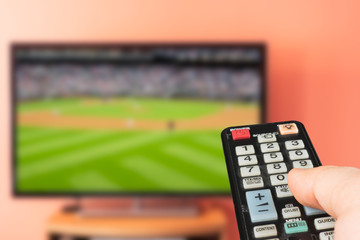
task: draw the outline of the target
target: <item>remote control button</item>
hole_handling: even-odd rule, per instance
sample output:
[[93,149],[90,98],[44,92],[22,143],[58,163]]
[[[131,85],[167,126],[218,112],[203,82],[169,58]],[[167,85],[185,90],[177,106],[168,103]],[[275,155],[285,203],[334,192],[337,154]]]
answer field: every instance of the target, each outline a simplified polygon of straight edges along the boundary
[[267,225],[263,225],[254,227],[254,230],[253,228],[255,238],[261,238],[275,236],[277,235],[277,230],[275,224],[269,224]]
[[246,192],[246,198],[252,224],[253,223],[260,222],[277,220],[278,218],[271,192],[269,189],[261,189],[263,190],[258,190],[250,191]]
[[282,211],[282,215],[284,219],[299,217],[301,216],[301,213],[299,207],[290,207],[288,208],[283,208]]
[[289,150],[300,149],[305,148],[304,142],[301,140],[292,140],[290,141],[286,141],[285,144],[286,149]]
[[280,174],[276,175],[271,175],[270,178],[271,184],[272,186],[283,185],[287,184],[287,174]]
[[305,213],[307,216],[311,216],[316,215],[324,214],[327,213],[322,210],[309,207],[305,206],[303,206],[304,208]]
[[256,165],[254,166],[241,167],[240,169],[240,173],[241,177],[244,177],[257,176],[261,174],[260,171],[260,170],[259,166]]
[[278,198],[292,197],[293,195],[288,186],[289,185],[284,185],[280,186],[276,186],[275,188],[276,190],[276,194]]
[[284,124],[278,125],[279,131],[281,135],[287,135],[294,134],[298,134],[298,132],[299,132],[297,127],[295,123],[287,123],[289,124]]
[[320,240],[334,240],[335,238],[334,231],[328,231],[326,232],[321,232],[319,235]]
[[308,227],[306,223],[307,222],[303,220],[301,221],[288,222],[284,223],[284,226],[286,234],[291,234],[295,233],[306,232],[308,231]]
[[306,159],[309,158],[309,155],[307,150],[305,149],[301,149],[303,150],[299,150],[289,151],[289,158],[292,160]]
[[236,151],[236,155],[245,155],[254,154],[255,152],[254,146],[252,145],[245,145],[241,146],[237,146],[235,149]]
[[244,189],[251,189],[258,188],[262,188],[264,187],[264,183],[262,177],[259,176],[257,177],[244,178],[243,181],[243,185]]
[[308,169],[309,168],[313,168],[313,165],[311,160],[302,160],[298,161],[294,161],[293,164],[293,168],[304,168]]
[[249,129],[237,129],[235,130],[231,131],[233,140],[237,140],[250,139],[250,133]]
[[258,138],[258,142],[261,143],[274,142],[276,141],[276,137],[275,134],[271,133],[266,133],[264,134],[259,134],[257,138]]
[[241,166],[254,165],[258,163],[256,155],[248,155],[246,156],[239,156],[238,158],[238,162],[239,166]]
[[280,173],[287,172],[287,168],[285,163],[283,162],[279,163],[267,164],[267,172],[270,174]]
[[281,152],[275,152],[271,153],[267,153],[263,155],[264,158],[264,162],[267,163],[278,162],[283,161],[283,156]]
[[275,152],[280,151],[280,148],[278,143],[276,142],[272,142],[274,143],[265,143],[260,145],[261,150],[263,153],[270,152]]
[[321,230],[328,229],[336,227],[335,226],[336,219],[332,217],[323,217],[321,218],[316,218],[314,221],[314,223],[316,230]]

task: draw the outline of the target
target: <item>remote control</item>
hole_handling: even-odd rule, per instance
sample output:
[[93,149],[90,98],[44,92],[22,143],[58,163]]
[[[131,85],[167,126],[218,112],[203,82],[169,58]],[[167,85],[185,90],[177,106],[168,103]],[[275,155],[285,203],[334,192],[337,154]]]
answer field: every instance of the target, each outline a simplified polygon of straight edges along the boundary
[[330,240],[334,239],[334,231],[335,219],[323,211],[303,206],[294,197],[287,184],[287,173],[293,168],[310,168],[322,166],[303,124],[297,121],[282,122],[225,128],[221,134],[226,162],[235,209],[239,232],[241,240]]

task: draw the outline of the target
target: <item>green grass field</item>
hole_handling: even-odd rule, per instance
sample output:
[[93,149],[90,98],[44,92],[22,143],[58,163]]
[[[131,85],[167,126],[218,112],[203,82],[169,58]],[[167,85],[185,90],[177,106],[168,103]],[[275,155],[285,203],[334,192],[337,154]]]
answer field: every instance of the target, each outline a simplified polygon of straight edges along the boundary
[[[50,127],[33,126],[24,124],[17,128],[17,162],[18,188],[20,192],[42,192],[46,193],[73,192],[170,192],[229,192],[229,186],[220,138],[220,129],[208,130],[176,130],[172,131],[164,130],[117,130],[69,129]],[[190,119],[214,113],[225,106],[223,102],[214,102],[179,100],[132,99],[117,99],[106,102],[76,99],[60,99],[43,101],[23,103],[18,106],[19,114],[40,111],[59,111],[61,115],[76,116],[121,118],[130,117],[134,119]],[[236,107],[255,107],[240,104]]]

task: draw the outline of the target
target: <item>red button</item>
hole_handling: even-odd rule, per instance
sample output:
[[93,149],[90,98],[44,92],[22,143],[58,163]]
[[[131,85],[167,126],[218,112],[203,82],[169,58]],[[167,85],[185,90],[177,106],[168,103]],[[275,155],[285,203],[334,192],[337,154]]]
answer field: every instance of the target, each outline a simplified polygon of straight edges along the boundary
[[233,140],[237,140],[248,139],[250,138],[250,134],[249,129],[236,129],[238,130],[233,130],[232,133]]

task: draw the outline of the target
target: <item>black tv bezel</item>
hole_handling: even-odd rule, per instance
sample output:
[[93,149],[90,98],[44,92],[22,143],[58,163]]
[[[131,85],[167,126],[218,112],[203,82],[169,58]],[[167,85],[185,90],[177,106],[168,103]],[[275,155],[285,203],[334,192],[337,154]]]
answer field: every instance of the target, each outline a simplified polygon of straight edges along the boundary
[[[208,47],[224,47],[258,48],[262,55],[260,63],[261,71],[261,90],[260,105],[261,109],[260,114],[260,123],[266,123],[266,94],[267,72],[267,48],[265,43],[235,42],[230,41],[228,42],[121,42],[101,43],[97,42],[93,43],[65,42],[14,42],[10,44],[10,103],[11,145],[11,153],[12,195],[15,197],[212,197],[231,196],[230,187],[229,191],[207,192],[196,193],[192,192],[132,192],[57,192],[22,192],[17,189],[17,156],[16,152],[17,134],[17,113],[16,109],[17,103],[16,95],[15,62],[16,62],[15,53],[17,49],[34,47],[39,48],[92,48],[102,48],[117,47],[121,48],[146,47],[170,47],[174,48],[179,47],[203,48]],[[221,133],[219,131],[219,139]],[[224,125],[224,128],[229,127]],[[225,159],[224,164],[225,167]]]

